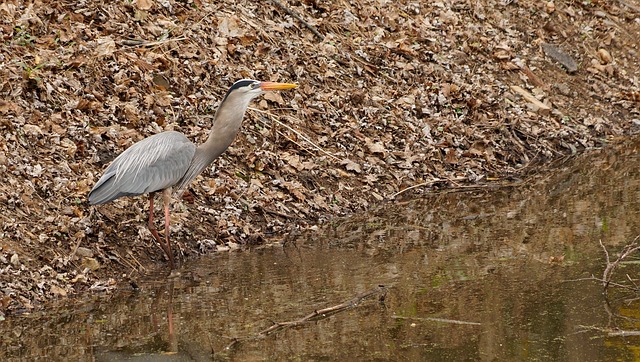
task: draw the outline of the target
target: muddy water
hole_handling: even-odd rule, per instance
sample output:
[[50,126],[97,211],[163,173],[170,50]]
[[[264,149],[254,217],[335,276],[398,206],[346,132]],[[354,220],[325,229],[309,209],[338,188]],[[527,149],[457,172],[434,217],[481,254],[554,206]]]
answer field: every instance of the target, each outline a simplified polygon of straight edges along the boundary
[[[369,213],[334,222],[311,235],[303,235],[285,245],[215,255],[186,264],[178,277],[151,276],[135,291],[125,288],[109,296],[94,296],[88,300],[0,322],[0,360],[150,360],[331,361],[335,360],[482,361],[587,361],[634,360],[640,356],[640,303],[633,291],[613,287],[605,297],[601,283],[589,277],[601,277],[607,260],[599,241],[610,251],[612,257],[640,233],[640,162],[636,143],[616,150],[600,151],[561,163],[533,181],[500,188],[477,188],[428,196],[419,200],[388,203]],[[350,307],[315,317],[309,322],[260,334],[275,323],[294,322],[322,308]],[[640,269],[634,262],[622,264],[613,274],[614,281],[631,285],[628,278],[636,278]]]

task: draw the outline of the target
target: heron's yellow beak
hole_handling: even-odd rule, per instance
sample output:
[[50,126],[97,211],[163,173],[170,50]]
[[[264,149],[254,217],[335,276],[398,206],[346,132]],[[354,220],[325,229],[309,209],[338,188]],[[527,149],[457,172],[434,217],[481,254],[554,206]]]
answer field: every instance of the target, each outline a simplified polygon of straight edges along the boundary
[[267,82],[261,82],[260,85],[261,89],[265,91],[278,90],[290,89],[298,87],[298,85],[296,84],[287,83]]

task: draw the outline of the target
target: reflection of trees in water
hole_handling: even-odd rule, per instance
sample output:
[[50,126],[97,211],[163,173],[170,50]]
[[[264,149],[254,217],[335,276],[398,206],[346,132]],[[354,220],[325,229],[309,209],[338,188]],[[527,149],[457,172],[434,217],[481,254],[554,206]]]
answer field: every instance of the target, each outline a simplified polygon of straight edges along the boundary
[[[575,276],[600,275],[605,264],[599,240],[611,246],[623,245],[637,233],[637,221],[640,207],[638,157],[633,144],[616,153],[604,150],[580,157],[577,164],[571,162],[558,165],[546,178],[534,177],[535,181],[516,187],[440,193],[418,200],[384,205],[369,215],[361,215],[327,226],[322,241],[329,247],[349,247],[371,255],[386,256],[418,249],[414,262],[404,262],[397,272],[401,275],[420,275],[420,269],[428,269],[432,274],[423,275],[425,284],[424,295],[411,288],[398,292],[407,303],[400,308],[424,315],[442,315],[462,320],[483,321],[482,325],[507,318],[516,324],[537,326],[530,331],[539,334],[542,341],[546,330],[550,341],[562,331],[569,335],[562,346],[556,346],[556,357],[592,352],[595,357],[599,352],[583,340],[572,335],[579,323],[602,325],[601,289],[598,283],[587,281],[564,283],[570,277],[557,270],[575,266]],[[498,322],[495,328],[485,328],[480,349],[485,353],[496,346],[495,342],[508,340],[517,341],[520,336],[509,336],[508,328]],[[454,329],[449,334],[432,334],[443,337],[440,343],[451,344],[451,340],[469,341]],[[518,290],[511,290],[503,285],[512,285]]]
[[[546,177],[516,187],[443,192],[414,201],[388,203],[365,215],[357,215],[325,226],[313,234],[302,234],[284,248],[264,249],[221,255],[189,265],[180,278],[143,286],[140,292],[124,291],[88,302],[22,319],[9,319],[0,325],[3,336],[0,359],[21,356],[61,356],[70,360],[90,359],[99,352],[116,350],[125,353],[170,351],[199,360],[221,355],[231,358],[248,359],[300,356],[304,359],[362,359],[373,356],[380,359],[435,360],[441,359],[520,360],[543,356],[547,360],[593,360],[610,352],[581,333],[576,333],[578,325],[606,326],[609,317],[603,309],[602,285],[587,281],[567,281],[602,274],[605,259],[597,240],[614,249],[635,237],[639,204],[638,156],[632,146],[614,154],[599,150],[595,156],[581,156],[578,163],[561,164]],[[224,351],[234,337],[252,335],[270,326],[274,321],[293,320],[310,311],[330,306],[371,289],[380,283],[390,288],[384,305],[369,303],[324,320],[280,332]],[[625,303],[611,304],[617,315],[630,316]],[[424,318],[447,319],[477,323],[460,325]]]

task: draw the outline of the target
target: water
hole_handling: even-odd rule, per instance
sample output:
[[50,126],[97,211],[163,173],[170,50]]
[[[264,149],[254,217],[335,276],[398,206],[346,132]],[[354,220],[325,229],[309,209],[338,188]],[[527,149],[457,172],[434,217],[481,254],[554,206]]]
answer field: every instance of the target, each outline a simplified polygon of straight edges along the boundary
[[[607,261],[600,241],[614,257],[639,234],[640,198],[637,143],[614,150],[599,151],[559,164],[533,182],[500,188],[472,188],[464,191],[440,193],[418,200],[385,204],[370,213],[338,221],[311,235],[302,235],[287,245],[213,255],[184,265],[179,277],[168,278],[161,273],[139,282],[139,292],[125,288],[109,296],[97,295],[25,317],[12,317],[0,323],[0,360],[133,360],[346,361],[454,361],[586,361],[635,360],[639,357],[640,337],[632,335],[640,330],[640,303],[635,291],[612,287],[605,297],[600,281]],[[298,320],[322,308],[331,308],[348,301],[359,302],[335,314],[268,334],[260,334],[275,323]],[[639,269],[636,263],[625,263],[613,272],[613,280],[630,286]],[[360,301],[356,297],[369,291],[373,295]]]

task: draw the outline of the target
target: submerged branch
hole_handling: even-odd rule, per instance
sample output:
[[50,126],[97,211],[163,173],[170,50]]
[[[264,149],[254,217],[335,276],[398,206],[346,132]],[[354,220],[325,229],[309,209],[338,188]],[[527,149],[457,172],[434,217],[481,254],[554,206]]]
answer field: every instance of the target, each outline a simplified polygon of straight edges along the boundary
[[412,317],[396,316],[391,317],[395,319],[418,320],[429,321],[445,323],[465,325],[482,325],[481,323],[450,319],[430,317]]
[[378,287],[367,292],[359,295],[349,300],[334,306],[314,311],[306,316],[297,320],[275,323],[271,326],[259,332],[258,334],[266,336],[276,331],[284,328],[297,326],[308,322],[315,321],[327,318],[332,315],[356,306],[363,301],[375,295],[381,294],[383,297],[386,293],[386,289],[383,285]]
[[588,332],[593,331],[602,333],[608,337],[619,337],[636,336],[640,336],[640,331],[634,330],[624,330],[591,326],[578,325],[577,327],[580,329],[580,332]]
[[242,338],[235,338],[225,349],[226,351],[230,349],[240,342],[250,340],[262,338],[272,334],[282,329],[295,327],[310,322],[325,319],[335,314],[357,306],[364,301],[375,296],[379,296],[378,300],[383,301],[386,295],[387,290],[386,286],[381,285],[364,293],[358,295],[349,300],[333,306],[318,310],[316,310],[301,318],[292,321],[276,322],[267,328],[260,331],[254,336]]
[[614,271],[621,262],[630,255],[636,251],[640,250],[640,245],[637,243],[640,238],[639,234],[632,242],[624,247],[621,253],[615,261],[611,262],[609,253],[606,248],[603,244],[601,240],[599,242],[604,251],[606,259],[606,266],[602,276],[604,291],[607,295],[608,288],[611,284],[611,279]]

